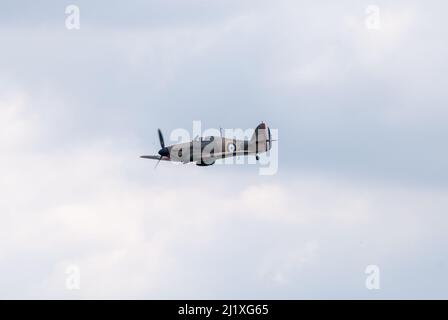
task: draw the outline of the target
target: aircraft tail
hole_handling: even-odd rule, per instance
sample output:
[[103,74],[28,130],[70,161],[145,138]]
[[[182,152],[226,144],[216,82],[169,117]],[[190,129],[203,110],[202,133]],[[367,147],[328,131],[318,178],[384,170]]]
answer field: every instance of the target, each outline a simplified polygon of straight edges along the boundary
[[263,122],[256,127],[256,128],[254,133],[249,142],[249,144],[252,150],[255,150],[256,153],[263,152],[265,152],[271,149],[272,145],[272,139],[270,130],[268,126]]

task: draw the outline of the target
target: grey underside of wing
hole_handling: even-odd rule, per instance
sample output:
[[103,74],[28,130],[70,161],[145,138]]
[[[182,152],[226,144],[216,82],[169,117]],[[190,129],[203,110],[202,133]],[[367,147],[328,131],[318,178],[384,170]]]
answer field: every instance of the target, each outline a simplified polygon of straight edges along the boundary
[[224,158],[236,156],[240,156],[249,155],[255,154],[255,152],[245,151],[238,151],[236,152],[230,152],[216,153],[215,152],[213,156],[206,156],[202,155],[202,159],[211,159],[218,160]]
[[202,156],[202,158],[200,158],[204,161],[214,161],[230,157],[250,155],[250,153],[248,154],[243,153],[245,152],[239,152],[235,153],[231,152],[227,152],[227,153],[214,154],[214,156]]

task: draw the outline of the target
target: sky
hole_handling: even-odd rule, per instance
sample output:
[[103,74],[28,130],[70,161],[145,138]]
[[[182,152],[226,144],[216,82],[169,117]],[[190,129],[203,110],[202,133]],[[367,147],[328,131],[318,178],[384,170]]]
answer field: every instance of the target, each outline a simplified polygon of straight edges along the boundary
[[[448,299],[448,152],[445,144],[448,136],[447,83],[448,27],[445,15],[448,5],[443,1],[291,1],[237,0],[104,1],[0,1],[0,298],[49,299],[319,299]],[[174,129],[192,130],[193,121],[201,121],[202,128],[253,128],[263,120],[279,133],[273,156],[279,168],[273,175],[260,175],[260,164],[206,166],[162,164],[155,171],[153,162],[138,158],[143,154],[158,154],[157,127],[163,130],[167,144]],[[79,7],[80,29],[66,29],[67,5]],[[377,269],[377,288],[369,288],[369,265]]]

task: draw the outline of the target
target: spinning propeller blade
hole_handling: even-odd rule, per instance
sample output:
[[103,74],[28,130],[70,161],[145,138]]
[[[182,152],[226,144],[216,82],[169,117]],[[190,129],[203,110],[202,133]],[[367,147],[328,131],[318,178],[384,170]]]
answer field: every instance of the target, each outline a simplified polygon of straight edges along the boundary
[[162,157],[161,155],[157,162],[154,168],[155,169],[156,169],[160,162],[162,158]]
[[158,129],[158,132],[160,144],[162,149],[166,146],[165,145],[163,135],[160,129]]

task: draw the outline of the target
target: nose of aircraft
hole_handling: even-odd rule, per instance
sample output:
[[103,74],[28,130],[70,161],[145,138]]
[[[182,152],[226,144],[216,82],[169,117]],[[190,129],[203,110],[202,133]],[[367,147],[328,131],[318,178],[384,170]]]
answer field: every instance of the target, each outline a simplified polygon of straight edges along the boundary
[[170,153],[168,148],[166,147],[163,148],[158,151],[158,152],[160,156],[168,157],[168,158],[170,157]]

